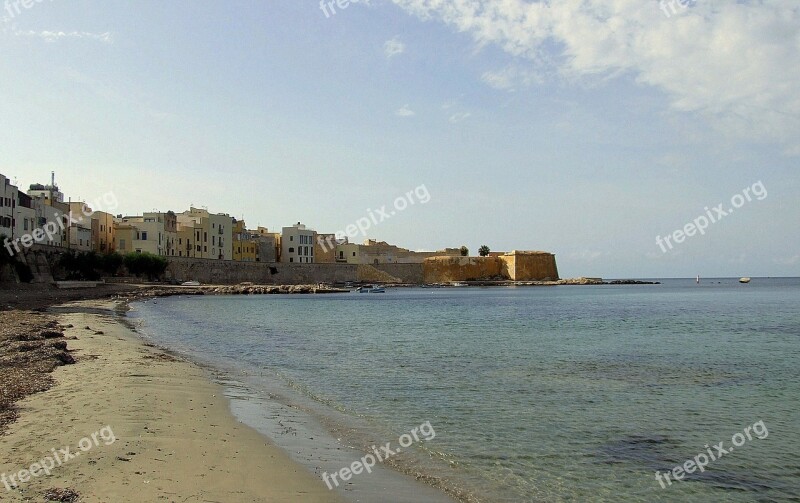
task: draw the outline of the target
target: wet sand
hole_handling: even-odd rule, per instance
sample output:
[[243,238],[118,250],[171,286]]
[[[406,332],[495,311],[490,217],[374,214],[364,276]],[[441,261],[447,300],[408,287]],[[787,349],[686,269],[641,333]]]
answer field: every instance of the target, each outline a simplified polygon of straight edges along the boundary
[[[7,477],[0,482],[0,498],[4,501],[42,501],[47,490],[74,490],[82,502],[137,501],[262,502],[276,501],[333,502],[342,501],[336,493],[328,490],[321,480],[290,459],[284,451],[233,416],[221,387],[211,382],[201,367],[179,360],[157,348],[145,345],[134,332],[113,317],[90,313],[69,313],[56,316],[65,330],[69,350],[78,364],[58,367],[51,375],[55,383],[51,388],[16,402],[18,420],[8,425],[0,441],[0,474]],[[35,466],[38,476],[20,482],[19,472],[42,460],[44,465],[55,464],[48,475]],[[74,458],[67,460],[63,450],[69,447]],[[115,304],[107,303],[104,307],[112,310]]]

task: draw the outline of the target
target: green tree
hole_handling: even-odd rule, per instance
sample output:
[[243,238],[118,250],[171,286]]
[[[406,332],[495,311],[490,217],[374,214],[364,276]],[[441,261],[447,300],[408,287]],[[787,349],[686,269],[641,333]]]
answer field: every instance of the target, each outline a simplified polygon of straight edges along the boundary
[[460,252],[461,256],[465,256],[465,257],[469,255],[469,250],[466,246],[462,246],[460,249]]
[[112,252],[102,256],[100,265],[103,271],[107,274],[111,276],[116,276],[120,268],[123,264],[124,258],[120,253],[116,252]]
[[489,255],[490,253],[490,248],[486,245],[482,245],[479,249],[479,254],[481,257],[485,257]]
[[130,273],[138,277],[145,276],[150,280],[158,279],[162,277],[168,265],[167,258],[145,252],[144,253],[134,252],[125,255],[123,259],[123,263]]

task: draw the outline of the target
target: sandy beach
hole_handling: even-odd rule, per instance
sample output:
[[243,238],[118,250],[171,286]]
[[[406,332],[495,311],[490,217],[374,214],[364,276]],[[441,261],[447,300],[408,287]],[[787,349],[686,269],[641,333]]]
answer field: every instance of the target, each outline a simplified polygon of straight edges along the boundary
[[[42,501],[50,490],[50,501],[107,502],[111,501],[228,502],[300,501],[307,502],[330,502],[343,501],[319,479],[291,460],[286,453],[254,430],[238,421],[232,414],[220,387],[211,382],[199,366],[180,360],[142,342],[132,330],[110,316],[92,312],[56,315],[77,364],[58,367],[51,375],[55,383],[49,390],[35,394],[16,402],[17,420],[8,425],[0,440],[0,476],[0,501]],[[105,302],[103,307],[113,310],[113,302]]]

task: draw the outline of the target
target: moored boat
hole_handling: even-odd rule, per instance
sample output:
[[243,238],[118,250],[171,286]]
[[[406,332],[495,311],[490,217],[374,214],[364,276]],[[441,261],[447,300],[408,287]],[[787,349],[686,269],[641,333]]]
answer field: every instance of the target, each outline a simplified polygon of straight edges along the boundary
[[355,291],[359,293],[385,293],[385,289],[381,286],[373,285],[365,285],[358,287]]

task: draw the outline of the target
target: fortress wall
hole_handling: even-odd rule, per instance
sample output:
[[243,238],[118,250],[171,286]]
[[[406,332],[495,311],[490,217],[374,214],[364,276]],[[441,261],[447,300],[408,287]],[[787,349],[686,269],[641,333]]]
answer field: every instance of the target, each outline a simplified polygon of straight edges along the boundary
[[475,257],[436,257],[427,259],[423,264],[423,277],[425,283],[443,283],[459,281],[501,280],[528,281],[557,280],[559,276],[554,255],[546,252],[512,252],[501,256]]

